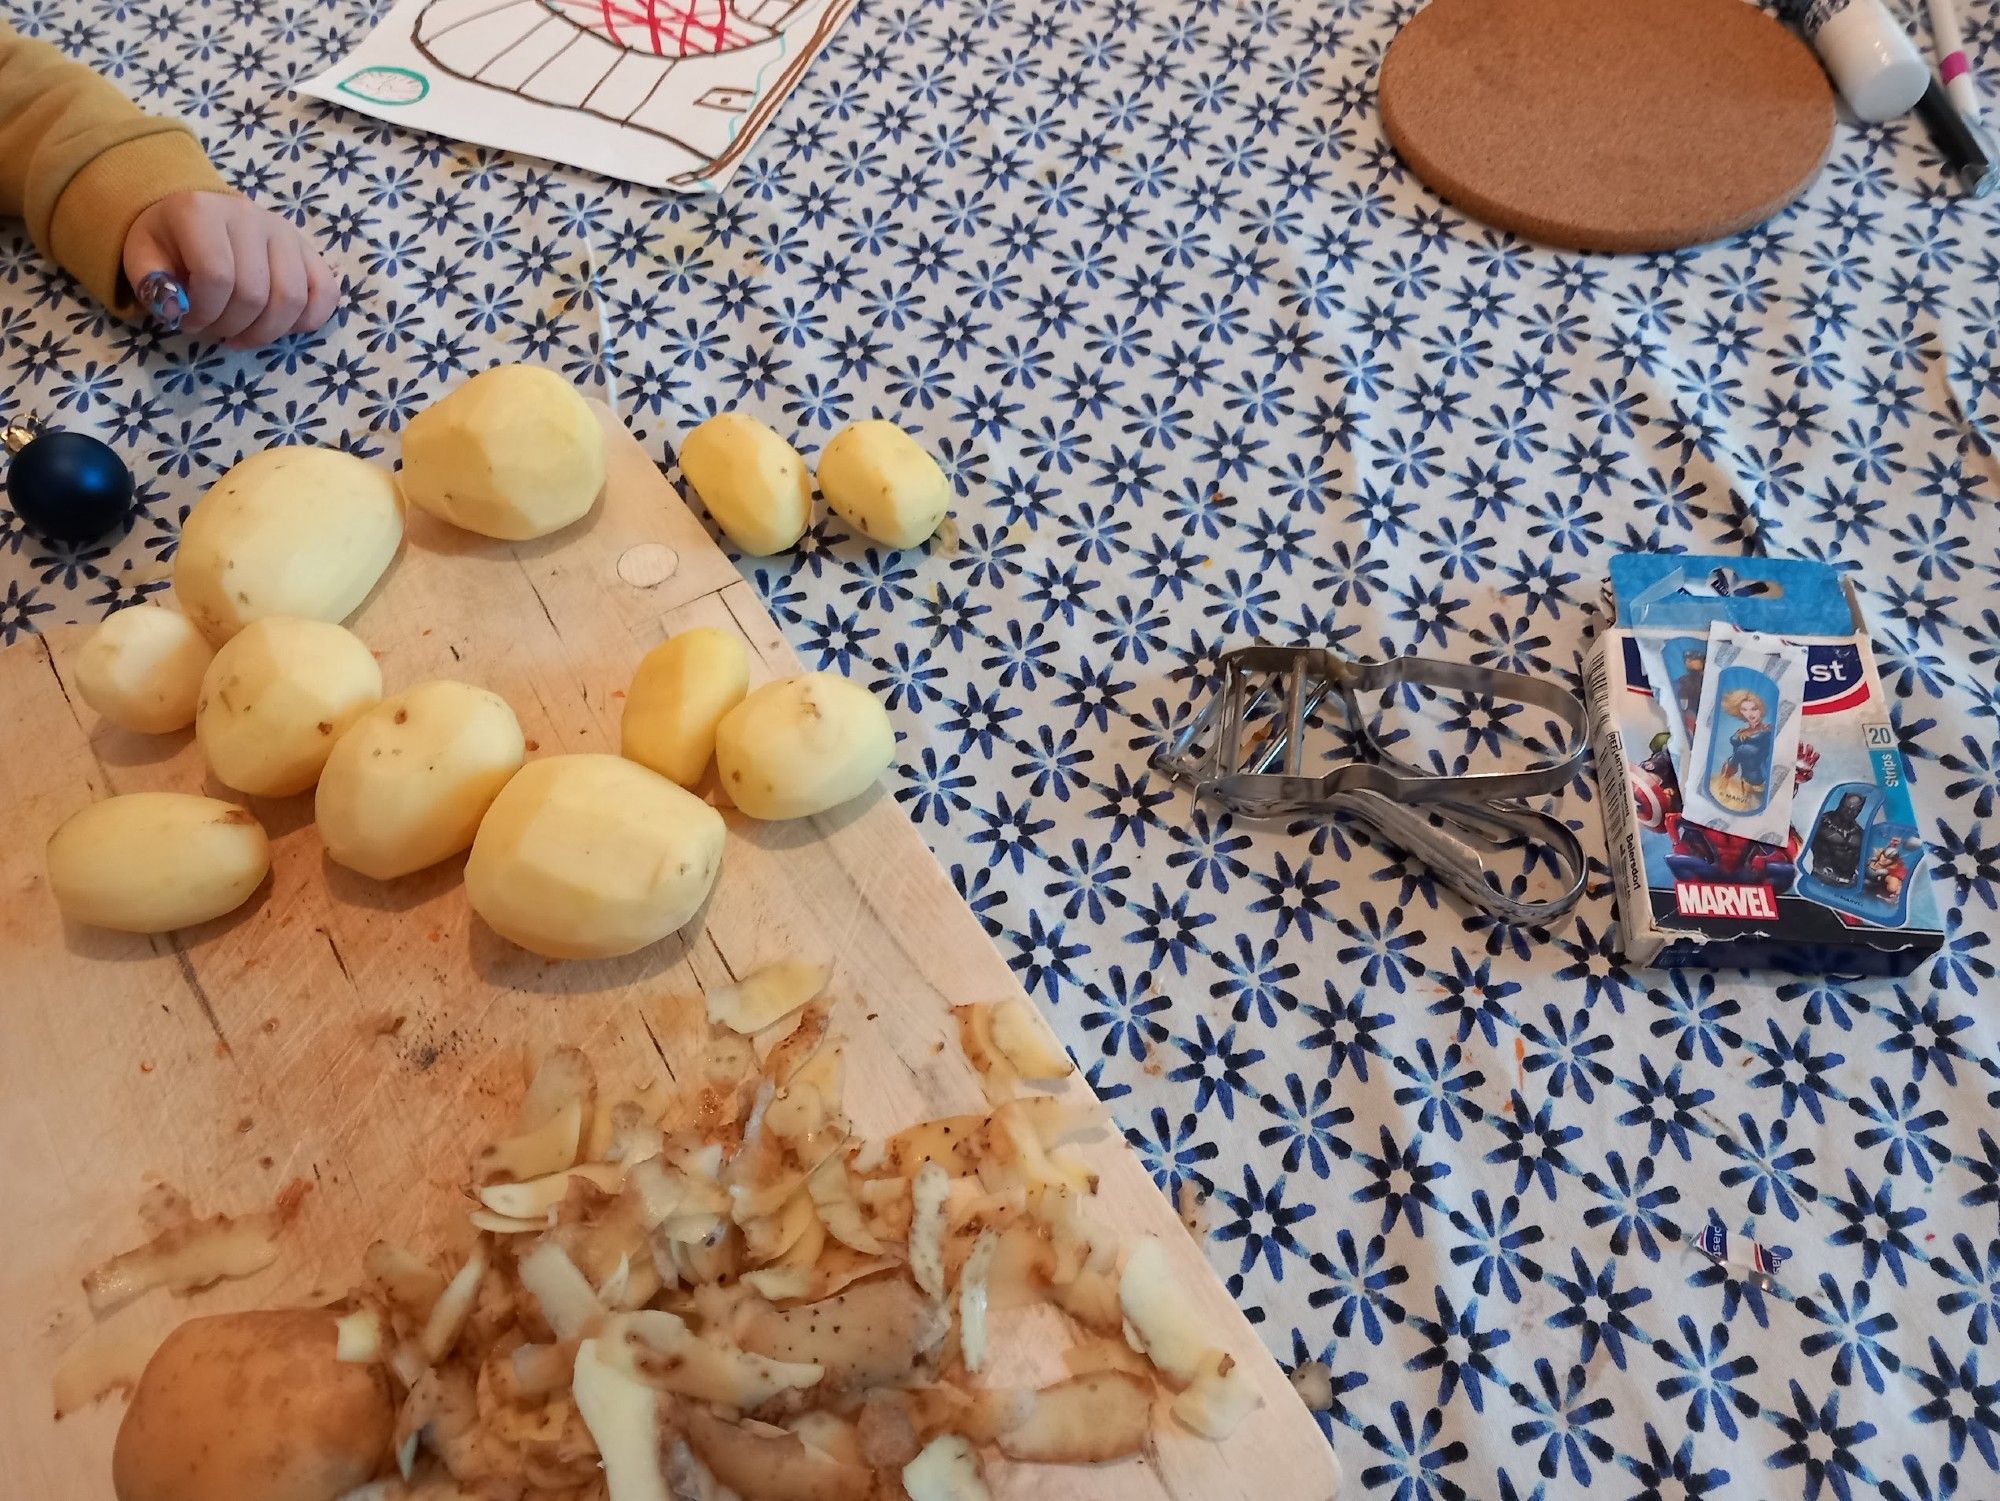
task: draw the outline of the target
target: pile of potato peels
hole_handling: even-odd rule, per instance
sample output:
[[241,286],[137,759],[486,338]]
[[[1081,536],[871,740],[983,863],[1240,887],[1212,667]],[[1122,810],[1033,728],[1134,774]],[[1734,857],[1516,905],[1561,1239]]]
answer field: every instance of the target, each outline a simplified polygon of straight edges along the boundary
[[[1218,1441],[1260,1403],[1252,1382],[1193,1320],[1157,1239],[1121,1244],[1091,1218],[1095,1179],[1063,1140],[1083,1124],[1057,1096],[1023,1092],[1073,1068],[1024,1001],[959,1008],[961,1042],[986,1083],[991,1111],[923,1122],[878,1143],[858,1140],[842,1111],[842,1040],[830,1031],[826,966],[786,961],[709,995],[705,1076],[636,1100],[601,1100],[584,1054],[564,1048],[541,1061],[510,1133],[475,1162],[475,1245],[449,1275],[415,1252],[378,1242],[366,1252],[363,1284],[338,1309],[337,1359],[387,1373],[395,1473],[348,1493],[353,1501],[459,1497],[530,1501],[605,1496],[611,1501],[981,1501],[984,1451],[1019,1461],[1090,1463],[1136,1454],[1149,1440],[1158,1381],[1178,1423]],[[1064,1355],[1069,1377],[1038,1389],[989,1385],[990,1315],[1041,1303],[1059,1307],[1079,1334]]]

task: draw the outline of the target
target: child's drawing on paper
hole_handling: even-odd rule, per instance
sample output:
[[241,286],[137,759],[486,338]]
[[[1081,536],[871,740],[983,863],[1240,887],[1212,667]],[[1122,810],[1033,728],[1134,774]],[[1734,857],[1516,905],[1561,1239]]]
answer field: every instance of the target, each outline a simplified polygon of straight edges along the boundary
[[721,185],[851,7],[853,0],[403,0],[354,55],[302,90],[405,123],[476,142],[511,147],[653,185],[698,190]]

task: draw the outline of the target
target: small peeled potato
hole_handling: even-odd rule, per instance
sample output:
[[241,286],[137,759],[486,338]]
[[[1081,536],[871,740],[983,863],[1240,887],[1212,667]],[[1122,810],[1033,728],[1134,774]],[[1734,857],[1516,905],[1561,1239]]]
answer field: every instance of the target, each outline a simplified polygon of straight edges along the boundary
[[538,366],[507,364],[484,371],[410,420],[403,437],[401,482],[409,501],[452,525],[495,538],[521,541],[547,535],[584,517],[604,487],[607,469],[606,440],[597,416],[575,387],[560,375]]
[[383,881],[419,870],[470,846],[487,808],[525,760],[525,740],[516,716],[505,701],[489,691],[460,682],[434,680],[387,699],[361,716],[336,744],[320,776],[316,793],[316,819],[330,859]]
[[135,933],[164,932],[210,920],[238,907],[259,887],[270,867],[267,834],[252,813],[233,804],[189,794],[152,792],[116,796],[86,807],[66,820],[49,840],[46,853],[51,890],[64,916],[77,922]]
[[723,531],[740,550],[751,555],[772,555],[796,544],[811,519],[811,483],[804,460],[788,442],[768,426],[745,413],[727,412],[703,421],[681,441],[679,456],[683,475]]
[[140,604],[112,614],[95,629],[77,655],[74,669],[78,688],[86,702],[106,719],[126,730],[157,734],[180,730],[194,721],[202,677],[214,650],[191,620],[152,604]]
[[893,762],[894,734],[883,704],[867,689],[835,674],[812,673],[768,683],[754,691],[724,717],[716,730],[716,761],[724,789],[737,808],[750,817],[766,820],[797,818],[828,810],[865,792]]
[[116,1501],[334,1501],[380,1472],[388,1463],[395,1411],[384,1367],[338,1360],[338,1317],[327,1310],[265,1310],[193,1318],[172,1332],[147,1364],[119,1429],[111,1463]]
[[660,775],[621,757],[581,753],[528,763],[500,792],[480,825],[465,872],[466,893],[474,910],[503,937],[550,958],[598,958],[629,954],[666,936],[687,922],[706,900],[719,868],[726,829],[717,811]]
[[726,713],[743,700],[748,686],[748,654],[742,639],[732,632],[707,626],[680,632],[649,651],[640,663],[625,702],[621,724],[621,754],[687,788],[700,781],[713,755],[717,725]]
[[382,698],[381,670],[368,648],[345,628],[321,621],[274,617],[253,622],[220,648],[204,677],[196,720],[197,739],[212,771],[226,786],[257,796],[288,797],[312,787],[340,736]]
[[950,483],[932,456],[900,427],[884,419],[871,419],[850,424],[826,445],[819,458],[818,484],[830,508],[862,534],[899,550],[920,545],[935,532],[949,510],[952,494]]
[[175,558],[174,589],[181,609],[218,646],[254,619],[284,615],[339,623],[361,605],[394,558],[403,534],[403,512],[389,473],[344,451],[289,445],[250,455],[226,472],[197,503],[182,526]]

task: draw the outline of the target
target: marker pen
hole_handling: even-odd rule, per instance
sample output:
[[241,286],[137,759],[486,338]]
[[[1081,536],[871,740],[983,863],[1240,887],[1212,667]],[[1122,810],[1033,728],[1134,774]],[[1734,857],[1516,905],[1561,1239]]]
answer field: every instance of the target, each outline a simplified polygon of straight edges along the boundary
[[1939,77],[1961,115],[1970,123],[1977,124],[1982,120],[1983,109],[1971,72],[1969,61],[1964,50],[1962,31],[1953,0],[1929,0],[1929,12]]
[[2000,187],[2000,162],[1993,145],[1978,128],[1968,123],[1960,114],[1943,85],[1933,77],[1916,107],[1919,115],[1945,161],[1947,172],[1968,197],[1983,197]]

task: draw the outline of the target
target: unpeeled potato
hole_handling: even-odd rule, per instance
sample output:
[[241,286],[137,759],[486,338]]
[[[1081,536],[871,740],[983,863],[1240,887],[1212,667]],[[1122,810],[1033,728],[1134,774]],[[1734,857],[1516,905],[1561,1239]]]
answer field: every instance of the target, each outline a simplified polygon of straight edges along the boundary
[[717,811],[657,773],[618,756],[587,754],[558,756],[529,763],[498,794],[481,823],[465,871],[466,894],[475,911],[501,936],[548,957],[611,957],[635,951],[668,935],[690,919],[706,899],[719,869],[726,826]]
[[768,683],[751,693],[722,719],[716,730],[716,760],[723,787],[736,807],[750,817],[767,820],[796,818],[822,812],[860,795],[880,777],[894,759],[894,733],[882,704],[868,689],[832,673],[812,673]]
[[717,727],[723,716],[746,696],[748,681],[748,654],[742,639],[732,631],[702,626],[676,634],[647,653],[641,661],[628,692],[621,721],[621,753],[690,789],[700,781],[713,757]]
[[145,1368],[119,1430],[113,1457],[113,1488],[120,1501],[334,1501],[387,1466],[395,1414],[383,1367],[337,1360],[337,1316],[326,1310],[264,1310],[191,1319],[171,1333]]
[[421,869],[469,847],[493,798],[523,764],[526,740],[514,712],[500,696],[466,683],[434,680],[389,698],[362,715],[337,742],[322,771],[316,793],[316,820],[330,859],[364,874],[384,881]]
[[92,708],[119,727],[143,733],[165,733],[184,728],[194,721],[201,679],[213,655],[213,648],[195,625],[184,616],[150,604],[138,604],[111,615],[95,629],[77,655],[74,669],[79,691]]

